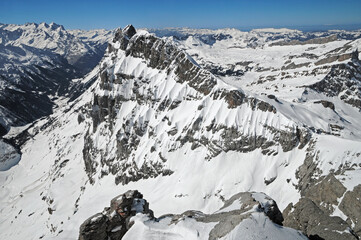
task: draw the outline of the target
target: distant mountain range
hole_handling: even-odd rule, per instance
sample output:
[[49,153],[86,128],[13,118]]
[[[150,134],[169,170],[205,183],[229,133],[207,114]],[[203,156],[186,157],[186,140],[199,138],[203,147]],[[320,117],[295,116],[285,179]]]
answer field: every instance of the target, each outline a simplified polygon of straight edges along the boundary
[[[271,27],[277,29],[282,28],[295,29],[306,32],[317,32],[334,30],[338,30],[353,31],[361,29],[361,23],[357,24],[357,23],[353,24],[333,24],[313,25],[296,25],[290,26],[286,25],[280,26],[273,26]],[[240,27],[235,27],[238,29],[242,31],[250,31],[254,29],[267,28],[270,26],[254,26],[252,27],[242,26]]]
[[[31,122],[41,117],[51,114],[53,109],[56,105],[56,100],[65,96],[76,95],[76,91],[80,90],[72,80],[73,79],[82,77],[96,66],[102,57],[108,42],[112,35],[112,31],[98,30],[87,31],[77,30],[65,30],[63,26],[53,23],[49,24],[43,23],[40,24],[30,23],[24,25],[4,24],[0,24],[0,134],[3,135],[9,130],[10,126],[20,126]],[[69,91],[72,87],[75,91]]]

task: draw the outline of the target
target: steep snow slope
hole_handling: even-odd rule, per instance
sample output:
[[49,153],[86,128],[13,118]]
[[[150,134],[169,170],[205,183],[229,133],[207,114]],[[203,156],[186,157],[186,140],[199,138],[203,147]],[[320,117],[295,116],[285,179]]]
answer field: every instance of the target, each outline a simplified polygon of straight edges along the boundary
[[[207,71],[202,59],[195,56],[197,62],[178,47],[184,47],[187,52],[197,51],[201,57],[212,59],[215,65],[227,63],[226,58],[246,60],[238,51],[224,53],[223,61],[206,54],[214,49],[214,54],[227,49],[224,42],[212,44],[221,46],[217,49],[207,46],[190,48],[185,42],[179,41],[175,43],[172,38],[160,39],[145,31],[136,31],[130,25],[122,31],[117,31],[107,50],[106,55],[97,68],[82,81],[87,82],[96,75],[98,80],[69,106],[65,106],[46,119],[40,120],[17,136],[8,138],[12,141],[24,143],[21,147],[22,157],[19,164],[4,172],[0,172],[1,192],[0,236],[5,239],[15,239],[28,237],[49,239],[54,238],[77,238],[79,225],[91,215],[102,210],[105,203],[114,196],[129,189],[139,189],[150,203],[157,214],[178,213],[191,209],[211,213],[223,206],[223,201],[238,192],[253,191],[264,192],[275,199],[281,210],[292,208],[289,203],[296,204],[301,196],[314,200],[320,208],[344,219],[339,218],[345,226],[355,227],[359,223],[342,204],[345,191],[334,201],[329,202],[321,197],[314,196],[306,190],[327,184],[331,172],[340,178],[347,173],[348,180],[331,180],[347,186],[355,179],[349,172],[360,168],[360,114],[358,105],[346,101],[338,96],[328,96],[324,92],[308,86],[324,80],[334,67],[342,65],[341,70],[347,69],[357,77],[350,79],[348,74],[341,75],[343,81],[352,81],[359,87],[359,63],[351,48],[348,58],[326,63],[324,78],[308,78],[296,73],[291,84],[296,84],[291,95],[285,88],[281,91],[270,91],[263,85],[243,84],[248,78],[245,73],[241,79]],[[271,62],[261,61],[262,56],[281,58],[291,51],[289,45],[264,47],[257,56],[255,51],[249,50],[254,61],[272,67]],[[343,231],[327,230],[337,237],[353,238],[346,227]],[[348,43],[340,41],[327,43],[324,48],[330,51],[336,49]],[[280,72],[283,66],[274,61],[274,71],[268,69],[265,74]],[[281,87],[284,79],[278,79],[274,83]],[[254,67],[249,76],[260,74]],[[357,100],[360,96],[347,94]],[[332,82],[340,79],[328,78]]]
[[0,136],[6,133],[10,126],[18,126],[23,125],[41,117],[49,115],[55,105],[55,101],[58,97],[71,96],[75,91],[69,91],[69,88],[80,90],[80,87],[75,85],[71,80],[75,78],[82,77],[97,65],[104,53],[108,41],[112,33],[111,31],[100,30],[86,31],[66,31],[63,26],[52,23],[49,25],[45,23],[38,24],[32,23],[23,25],[5,24],[0,24],[0,87],[1,91],[0,98]]

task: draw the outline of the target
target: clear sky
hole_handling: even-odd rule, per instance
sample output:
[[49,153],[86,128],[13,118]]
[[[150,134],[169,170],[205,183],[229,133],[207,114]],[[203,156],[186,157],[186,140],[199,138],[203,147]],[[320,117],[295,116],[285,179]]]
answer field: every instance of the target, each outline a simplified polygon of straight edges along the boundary
[[0,0],[0,22],[22,24],[28,22],[55,22],[63,25],[69,29],[87,29],[102,28],[111,29],[124,26],[130,23],[137,27],[152,27],[156,28],[173,27],[213,28],[234,27],[238,28],[269,27],[325,25],[340,25],[361,24],[361,0],[237,0],[134,0],[130,1],[116,0]]

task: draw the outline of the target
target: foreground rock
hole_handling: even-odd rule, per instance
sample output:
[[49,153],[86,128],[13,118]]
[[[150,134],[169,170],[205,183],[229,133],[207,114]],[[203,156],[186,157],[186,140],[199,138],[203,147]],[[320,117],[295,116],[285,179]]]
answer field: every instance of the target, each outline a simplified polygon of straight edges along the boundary
[[284,211],[285,221],[285,225],[302,231],[311,239],[343,240],[359,239],[352,231],[347,223],[339,217],[334,217],[330,216],[323,211],[311,200],[307,198],[302,198],[298,203],[294,205],[290,204]]
[[129,191],[113,199],[110,208],[106,208],[103,212],[92,216],[81,225],[79,240],[85,240],[96,239],[100,240],[104,239],[207,239],[211,240],[222,239],[307,239],[302,233],[290,228],[282,227],[283,217],[275,201],[262,193],[258,193],[242,192],[235,195],[225,202],[223,207],[219,210],[212,214],[207,214],[197,211],[187,211],[178,215],[171,214],[162,216],[158,218],[154,218],[152,211],[149,209],[147,201],[142,198],[142,194],[136,191]]
[[347,191],[344,196],[344,197],[339,206],[339,209],[347,216],[348,216],[347,222],[354,226],[353,231],[359,236],[361,236],[361,203],[360,199],[361,195],[361,184],[359,184],[351,191]]
[[153,214],[151,210],[149,210],[148,204],[146,200],[144,200],[142,194],[137,191],[132,191],[130,190],[125,193],[118,196],[112,199],[110,203],[110,207],[105,208],[102,213],[98,213],[94,215],[88,219],[81,225],[80,230],[79,240],[109,240],[121,239],[130,227],[131,227],[130,218],[136,214],[139,213],[145,214],[147,216],[151,219],[153,218]]

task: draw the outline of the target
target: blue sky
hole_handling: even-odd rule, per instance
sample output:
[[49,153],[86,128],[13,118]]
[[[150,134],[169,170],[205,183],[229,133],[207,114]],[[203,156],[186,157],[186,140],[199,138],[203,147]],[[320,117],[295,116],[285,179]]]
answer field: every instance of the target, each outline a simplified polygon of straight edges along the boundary
[[197,28],[206,27],[211,28],[234,27],[238,28],[269,27],[327,25],[340,25],[361,24],[361,0],[246,0],[182,0],[135,0],[129,1],[113,0],[0,0],[0,22],[22,24],[28,22],[55,22],[63,25],[69,29],[78,28],[82,29],[105,28],[110,29],[124,26],[130,23],[137,27],[154,27],[158,28],[169,27],[192,27]]

